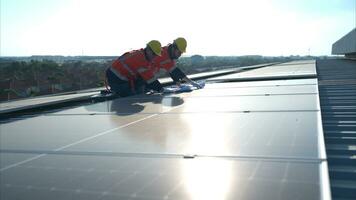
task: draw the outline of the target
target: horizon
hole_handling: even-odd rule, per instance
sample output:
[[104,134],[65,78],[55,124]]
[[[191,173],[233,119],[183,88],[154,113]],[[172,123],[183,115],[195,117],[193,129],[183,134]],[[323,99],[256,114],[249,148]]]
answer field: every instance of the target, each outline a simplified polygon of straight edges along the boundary
[[1,0],[1,18],[0,57],[29,57],[34,55],[51,56],[118,56],[128,51],[141,48],[151,39],[158,39],[164,45],[171,42],[177,37],[184,37],[188,40],[187,56],[197,55],[210,56],[232,56],[259,55],[267,57],[294,56],[331,56],[331,47],[334,42],[356,27],[356,0],[331,0],[327,2],[320,0],[309,1],[305,0],[294,0],[286,2],[281,0],[257,0],[245,1],[223,0],[217,1],[207,0],[203,1],[198,0],[194,1],[183,0],[178,3],[172,3],[162,0],[145,1],[137,0],[120,2],[112,0],[35,0],[31,1],[21,0]]

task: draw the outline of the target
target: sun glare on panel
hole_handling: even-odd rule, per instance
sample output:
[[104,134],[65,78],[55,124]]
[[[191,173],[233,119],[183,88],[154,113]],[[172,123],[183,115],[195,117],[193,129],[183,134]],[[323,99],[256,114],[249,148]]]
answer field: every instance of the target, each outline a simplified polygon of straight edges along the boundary
[[231,189],[231,178],[232,174],[231,163],[226,161],[218,162],[216,160],[208,159],[196,159],[194,160],[187,160],[187,162],[182,162],[181,169],[183,180],[184,187],[189,196],[194,200],[199,200],[203,199],[206,200],[214,200],[225,199],[229,193]]
[[191,114],[185,116],[184,120],[188,122],[187,128],[190,134],[190,139],[187,146],[187,152],[202,155],[216,155],[223,154],[227,152],[227,143],[228,139],[224,133],[227,131],[228,127],[222,126],[222,124],[228,124],[227,119],[221,115],[217,114]]

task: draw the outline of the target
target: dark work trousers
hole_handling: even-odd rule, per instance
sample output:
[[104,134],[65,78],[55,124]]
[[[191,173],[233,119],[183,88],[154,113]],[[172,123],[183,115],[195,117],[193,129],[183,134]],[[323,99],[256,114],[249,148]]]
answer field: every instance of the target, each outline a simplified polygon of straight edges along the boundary
[[119,95],[119,96],[124,97],[133,95],[138,94],[140,94],[144,92],[144,85],[145,85],[144,81],[140,78],[136,79],[135,82],[135,91],[132,91],[132,90],[128,81],[124,80],[121,79],[114,74],[110,68],[109,67],[106,71],[106,76],[108,84],[109,85],[111,90]]

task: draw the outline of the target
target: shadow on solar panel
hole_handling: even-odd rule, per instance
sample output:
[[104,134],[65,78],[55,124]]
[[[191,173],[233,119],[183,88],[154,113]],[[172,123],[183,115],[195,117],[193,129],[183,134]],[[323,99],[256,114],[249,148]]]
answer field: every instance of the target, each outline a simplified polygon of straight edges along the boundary
[[[128,98],[121,98],[110,101],[107,105],[107,112],[116,113],[116,114],[121,116],[132,115],[137,113],[141,113],[145,108],[147,106],[150,104],[160,104],[165,107],[174,107],[182,105],[184,103],[184,99],[180,97],[176,96],[168,96],[162,95],[148,96],[144,96]],[[94,106],[86,106],[85,109],[91,112],[95,112],[95,113],[104,111],[102,107]]]

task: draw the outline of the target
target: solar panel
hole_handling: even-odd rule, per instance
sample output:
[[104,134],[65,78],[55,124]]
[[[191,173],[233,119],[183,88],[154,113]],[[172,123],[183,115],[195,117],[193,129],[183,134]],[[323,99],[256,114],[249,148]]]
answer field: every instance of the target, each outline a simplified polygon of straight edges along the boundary
[[87,115],[73,115],[67,116],[60,115],[56,116],[43,116],[31,117],[9,123],[1,124],[1,138],[0,143],[1,149],[26,149],[43,150],[56,149],[66,145],[108,130],[117,128],[117,126],[122,126],[141,119],[145,117],[145,115],[117,116],[114,117],[106,115],[93,116]]
[[130,198],[145,199],[216,199],[220,198],[227,199],[289,199],[293,198],[314,199],[321,199],[319,164],[311,162],[303,162],[305,163],[250,160],[238,160],[203,158],[191,159],[169,158],[116,157],[103,156],[48,155],[10,170],[3,174],[2,199],[47,199],[102,199],[126,199]]
[[[300,85],[278,86],[271,86],[239,87],[238,84],[235,88],[233,83],[229,88],[219,87],[220,82],[213,84],[206,84],[205,90],[199,90],[193,93],[189,93],[183,94],[185,98],[186,97],[193,96],[193,97],[202,96],[245,96],[252,95],[250,96],[257,95],[288,95],[309,94],[317,94],[317,85]],[[215,85],[210,88],[209,85]]]
[[[208,156],[226,156],[247,157],[300,158],[298,159],[320,158],[318,145],[319,127],[315,126],[317,123],[319,112],[276,112],[248,113],[175,113],[167,113],[138,122],[133,125],[112,131],[93,140],[89,140],[68,148],[67,150],[76,151],[112,152],[170,154],[178,155],[193,154]],[[260,125],[255,125],[257,120]]]
[[208,79],[211,80],[247,80],[270,79],[278,79],[297,78],[316,77],[315,61],[311,61],[306,63],[295,63],[275,65],[264,67],[257,69],[229,75],[221,76],[214,78]]
[[206,84],[206,88],[220,88],[241,87],[246,88],[253,87],[257,87],[278,86],[288,86],[309,85],[316,85],[318,84],[317,79],[313,78],[305,78],[301,79],[291,79],[271,80],[264,80],[260,81],[256,80],[256,81],[228,82],[210,81],[207,83],[220,83],[218,84]]

